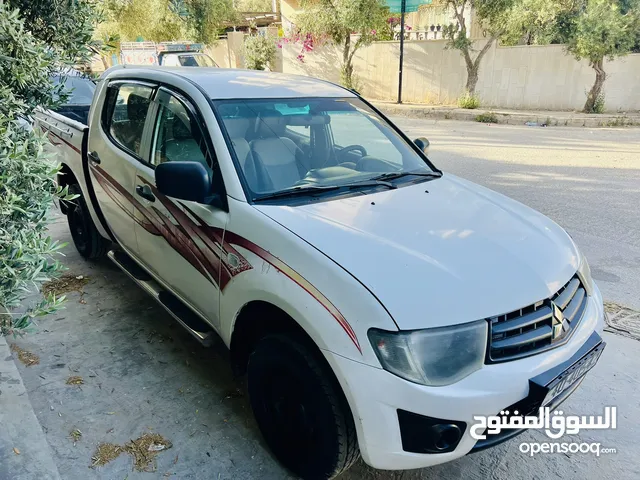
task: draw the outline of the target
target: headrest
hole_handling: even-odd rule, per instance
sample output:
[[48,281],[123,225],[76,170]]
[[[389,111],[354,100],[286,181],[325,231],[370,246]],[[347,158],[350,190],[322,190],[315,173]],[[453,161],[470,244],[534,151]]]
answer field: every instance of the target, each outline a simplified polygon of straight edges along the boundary
[[193,137],[191,131],[190,122],[188,118],[181,114],[176,112],[172,123],[172,132],[174,140],[183,140],[188,139]]
[[128,96],[127,103],[127,112],[129,121],[140,121],[144,122],[147,112],[149,104],[149,99],[143,96],[133,93]]
[[286,123],[285,119],[281,113],[277,111],[270,111],[261,115],[256,118],[256,131],[259,137],[264,138],[283,136],[285,131]]
[[245,118],[236,117],[234,118],[228,118],[223,120],[225,126],[228,132],[230,138],[244,138],[249,127],[250,123],[249,119]]

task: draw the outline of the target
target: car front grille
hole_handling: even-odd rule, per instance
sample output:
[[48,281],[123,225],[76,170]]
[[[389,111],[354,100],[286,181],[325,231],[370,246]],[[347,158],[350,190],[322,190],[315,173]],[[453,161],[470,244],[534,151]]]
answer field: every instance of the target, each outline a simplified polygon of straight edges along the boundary
[[527,307],[505,314],[489,318],[490,330],[487,363],[492,363],[508,361],[539,353],[565,343],[581,319],[587,304],[587,292],[578,277],[574,276],[568,283],[549,299],[545,299]]

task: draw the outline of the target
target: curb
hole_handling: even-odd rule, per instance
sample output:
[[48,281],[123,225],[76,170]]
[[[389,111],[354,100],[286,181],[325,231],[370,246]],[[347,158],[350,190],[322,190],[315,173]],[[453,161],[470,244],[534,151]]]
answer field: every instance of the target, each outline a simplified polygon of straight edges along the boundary
[[21,377],[4,337],[0,334],[0,479],[25,480],[37,479],[42,480],[61,480],[51,453],[50,447],[33,409]]
[[517,125],[523,125],[528,122],[537,124],[532,126],[564,126],[596,128],[601,127],[617,127],[640,126],[640,114],[587,114],[576,112],[524,112],[495,109],[478,109],[472,110],[450,107],[408,104],[397,104],[385,102],[372,102],[374,106],[387,115],[405,116],[410,118],[427,119],[439,119]]

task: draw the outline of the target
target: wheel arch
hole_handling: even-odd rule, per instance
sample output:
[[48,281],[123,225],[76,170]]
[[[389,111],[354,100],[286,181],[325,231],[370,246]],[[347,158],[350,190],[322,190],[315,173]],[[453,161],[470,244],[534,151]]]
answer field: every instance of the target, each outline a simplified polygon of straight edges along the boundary
[[229,346],[234,370],[237,374],[245,374],[249,357],[258,342],[267,335],[279,333],[290,333],[304,339],[305,343],[320,353],[320,349],[317,344],[301,325],[287,312],[274,304],[264,300],[253,300],[243,305],[236,316]]

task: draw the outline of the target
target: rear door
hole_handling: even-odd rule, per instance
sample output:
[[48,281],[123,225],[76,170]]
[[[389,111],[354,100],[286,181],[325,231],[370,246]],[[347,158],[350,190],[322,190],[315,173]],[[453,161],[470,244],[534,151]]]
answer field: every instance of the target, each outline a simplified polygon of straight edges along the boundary
[[160,163],[176,161],[191,161],[203,164],[213,179],[214,174],[215,154],[200,116],[188,98],[164,88],[159,88],[152,112],[153,120],[147,159],[138,163],[134,180],[137,199],[145,207],[136,212],[135,229],[139,251],[139,259],[176,294],[217,328],[219,324],[219,293],[222,238],[229,213],[221,209],[188,201],[175,200],[165,196],[156,189],[154,170]]
[[88,144],[88,159],[90,175],[104,216],[111,230],[121,246],[129,252],[136,252],[137,246],[134,225],[135,212],[138,202],[134,194],[135,173],[136,165],[140,162],[147,143],[144,135],[155,87],[146,83],[125,80],[112,82],[108,85],[99,127],[90,129]]

